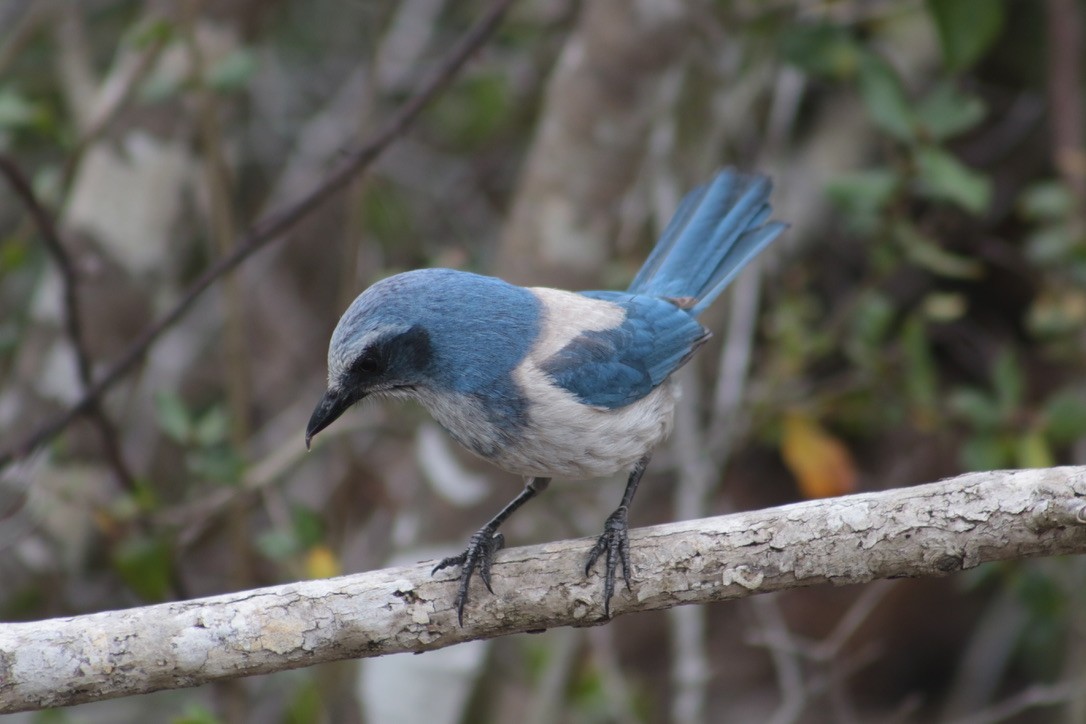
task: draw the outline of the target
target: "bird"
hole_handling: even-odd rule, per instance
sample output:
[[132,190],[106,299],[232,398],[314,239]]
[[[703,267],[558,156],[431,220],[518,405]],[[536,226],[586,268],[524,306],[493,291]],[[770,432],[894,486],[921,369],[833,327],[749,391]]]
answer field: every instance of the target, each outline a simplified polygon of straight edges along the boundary
[[697,319],[748,263],[788,227],[770,219],[771,180],[764,175],[727,168],[687,194],[626,291],[572,291],[514,285],[501,279],[458,270],[429,267],[397,274],[374,283],[352,302],[334,328],[328,348],[328,386],[306,426],[305,445],[358,401],[373,396],[416,400],[463,448],[526,481],[522,491],[472,536],[463,552],[439,561],[430,575],[447,568],[460,568],[455,605],[461,627],[474,572],[493,595],[491,572],[494,556],[506,543],[499,527],[519,508],[544,490],[552,478],[597,478],[629,471],[620,506],[608,517],[584,564],[585,577],[603,556],[603,612],[608,620],[618,568],[631,591],[628,511],[653,451],[671,432],[677,397],[674,375],[712,335]]

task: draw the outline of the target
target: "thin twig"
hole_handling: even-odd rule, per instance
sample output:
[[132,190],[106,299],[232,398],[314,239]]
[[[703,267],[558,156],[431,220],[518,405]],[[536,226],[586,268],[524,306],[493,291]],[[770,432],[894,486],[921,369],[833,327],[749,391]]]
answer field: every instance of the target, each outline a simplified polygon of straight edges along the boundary
[[878,581],[865,588],[838,622],[831,633],[808,652],[813,660],[830,663],[837,657],[858,630],[869,618],[873,612],[896,585],[896,581]]
[[770,720],[773,724],[790,724],[800,717],[808,697],[808,686],[805,680],[802,664],[794,637],[780,609],[778,597],[774,594],[753,599],[751,609],[757,618],[762,635],[767,643],[774,642],[766,647],[772,660],[781,700]]
[[[878,647],[868,646],[842,660],[842,653],[853,636],[894,586],[894,581],[878,581],[867,587],[838,622],[833,631],[820,641],[813,642],[796,635],[790,630],[774,595],[751,598],[751,607],[759,622],[759,630],[748,638],[748,643],[766,647],[774,665],[782,700],[771,719],[776,724],[788,724],[799,719],[810,701],[819,695],[828,694],[841,721],[856,720],[843,686],[850,676],[877,659],[881,652]],[[805,676],[805,663],[815,664],[824,670],[820,675]]]
[[454,78],[467,61],[493,33],[512,0],[496,0],[484,15],[464,36],[440,67],[368,143],[346,155],[336,168],[312,190],[295,203],[279,211],[274,211],[258,221],[239,239],[231,253],[212,264],[189,288],[172,309],[140,334],[123,354],[83,396],[76,404],[43,425],[10,448],[0,452],[0,468],[26,455],[61,432],[76,418],[91,411],[101,395],[123,379],[144,356],[152,344],[168,329],[186,314],[200,296],[219,279],[236,268],[250,256],[281,236],[347,185],[355,176],[375,161],[391,143],[404,134],[421,112]]
[[1071,698],[1079,684],[1070,682],[1063,682],[1049,685],[1038,684],[1027,687],[1016,694],[987,708],[960,719],[954,720],[954,724],[994,724],[1005,721],[1022,713],[1033,709],[1060,705]]
[[[74,351],[80,383],[85,400],[94,388],[91,362],[79,314],[78,280],[75,267],[63,244],[58,230],[52,217],[40,202],[30,183],[14,160],[5,155],[0,155],[0,171],[7,179],[13,190],[23,203],[35,223],[46,249],[52,257],[61,277],[63,317],[66,332]],[[116,430],[96,397],[91,397],[86,408],[99,431],[108,461],[120,485],[131,493],[135,488],[135,482],[121,451]]]

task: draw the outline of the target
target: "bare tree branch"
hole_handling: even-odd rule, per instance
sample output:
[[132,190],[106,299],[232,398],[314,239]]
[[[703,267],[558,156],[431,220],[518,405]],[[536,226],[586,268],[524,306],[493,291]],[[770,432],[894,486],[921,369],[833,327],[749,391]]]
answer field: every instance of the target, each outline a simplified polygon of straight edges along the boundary
[[[455,579],[430,577],[430,562],[325,580],[308,581],[202,599],[39,622],[0,624],[0,712],[66,705],[306,666],[330,660],[432,650],[471,640],[562,626],[601,624],[600,580],[579,574],[590,540],[581,539],[501,551],[493,572],[495,596],[476,589],[463,629],[455,624]],[[637,582],[631,592],[621,591],[612,604],[615,615],[746,597],[754,594],[820,584],[855,584],[882,578],[942,576],[989,561],[1086,552],[1086,466],[975,473],[929,485],[799,503],[783,507],[641,529],[630,534]]]
[[378,158],[394,140],[402,136],[428,104],[448,86],[468,60],[493,34],[512,0],[496,0],[491,6],[462,38],[433,74],[370,141],[346,155],[334,170],[312,190],[290,206],[270,213],[258,221],[234,244],[231,253],[219,259],[202,273],[169,311],[140,334],[129,347],[84,394],[78,402],[0,454],[0,468],[26,455],[61,432],[76,418],[93,410],[100,396],[126,376],[143,357],[154,342],[168,329],[186,314],[198,298],[219,279],[233,270],[254,253],[278,238],[346,186],[349,182]]
[[[65,330],[74,351],[78,375],[83,394],[87,396],[94,387],[92,365],[81,323],[77,274],[75,266],[66,250],[53,218],[39,200],[30,183],[14,160],[0,153],[0,171],[7,179],[14,192],[24,204],[60,274],[62,294],[62,306]],[[116,428],[106,414],[97,397],[93,397],[86,409],[99,431],[107,459],[120,485],[130,492],[135,490],[135,481],[122,453]]]

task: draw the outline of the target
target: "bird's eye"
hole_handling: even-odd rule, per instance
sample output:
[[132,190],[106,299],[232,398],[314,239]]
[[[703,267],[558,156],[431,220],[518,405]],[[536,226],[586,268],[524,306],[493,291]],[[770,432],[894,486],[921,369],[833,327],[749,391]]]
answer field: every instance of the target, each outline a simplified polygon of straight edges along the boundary
[[368,374],[372,374],[378,372],[380,368],[380,364],[377,358],[372,356],[366,356],[360,359],[359,359],[355,366],[358,371]]

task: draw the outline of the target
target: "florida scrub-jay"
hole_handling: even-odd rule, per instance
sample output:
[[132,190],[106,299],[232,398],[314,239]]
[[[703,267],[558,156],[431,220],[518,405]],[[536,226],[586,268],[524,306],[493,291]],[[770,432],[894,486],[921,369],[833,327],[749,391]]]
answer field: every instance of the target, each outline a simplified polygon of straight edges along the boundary
[[612,513],[586,561],[585,574],[604,555],[604,613],[609,617],[617,566],[630,587],[627,512],[652,451],[671,431],[676,395],[671,377],[711,335],[696,319],[755,256],[783,231],[785,224],[769,221],[770,180],[728,169],[686,196],[628,290],[575,292],[515,286],[496,278],[447,269],[424,269],[398,274],[376,283],[355,299],[334,328],[328,352],[328,387],[307,425],[306,444],[352,405],[370,394],[418,400],[458,443],[501,468],[528,478],[524,490],[471,538],[464,553],[442,560],[433,571],[458,565],[460,574],[456,605],[460,623],[474,570],[491,591],[491,563],[504,541],[497,529],[516,509],[545,488],[552,477],[591,478],[631,470],[620,506]]

